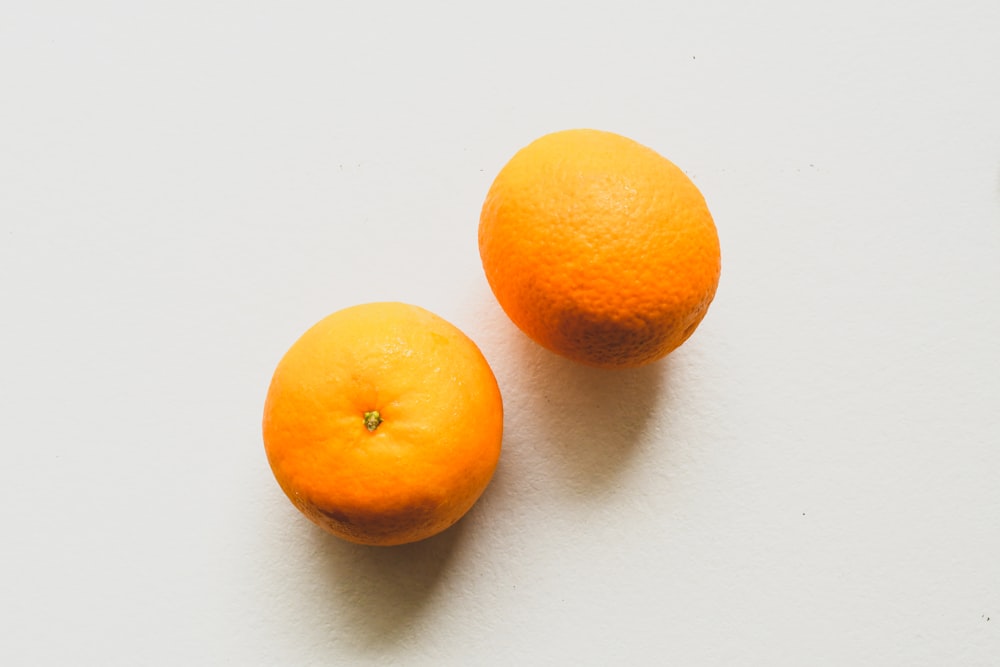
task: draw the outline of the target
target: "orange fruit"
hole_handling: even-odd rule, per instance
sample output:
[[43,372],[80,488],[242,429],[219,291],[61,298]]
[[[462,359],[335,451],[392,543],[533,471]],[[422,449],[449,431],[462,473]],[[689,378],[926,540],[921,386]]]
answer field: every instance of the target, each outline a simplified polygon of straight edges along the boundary
[[345,540],[372,545],[394,545],[425,539],[453,525],[473,506],[492,478],[501,450],[503,412],[501,396],[495,377],[478,347],[454,325],[419,307],[398,303],[373,303],[340,310],[315,324],[292,345],[276,367],[266,398],[263,419],[263,436],[266,454],[276,480],[293,504],[313,522]]
[[634,367],[660,359],[683,343],[701,322],[716,292],[721,266],[719,241],[714,221],[700,191],[678,167],[654,151],[615,133],[581,129],[558,132],[542,137],[517,152],[498,174],[486,197],[480,216],[479,249],[486,277],[501,307],[518,327],[543,347],[574,360],[598,367]]

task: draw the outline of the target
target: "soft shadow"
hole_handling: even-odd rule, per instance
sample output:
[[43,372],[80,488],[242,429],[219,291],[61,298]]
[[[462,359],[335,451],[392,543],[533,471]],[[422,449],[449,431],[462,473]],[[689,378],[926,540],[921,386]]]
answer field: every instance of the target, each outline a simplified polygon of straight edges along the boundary
[[419,542],[391,547],[375,547],[351,544],[315,528],[312,538],[318,555],[319,580],[324,581],[331,608],[329,618],[337,623],[328,627],[337,640],[353,644],[361,651],[382,651],[412,635],[422,613],[427,607],[448,570],[450,562],[462,537],[464,520],[460,520],[457,524],[437,535]]
[[663,391],[670,373],[670,358],[639,368],[616,370],[593,368],[562,358],[540,347],[516,329],[512,329],[510,350],[515,354],[520,371],[509,383],[516,385],[519,415],[517,421],[519,446],[534,448],[547,458],[551,468],[556,468],[555,478],[562,478],[569,491],[589,496],[614,488],[622,471],[626,469],[642,445],[653,440],[653,430],[663,424],[665,403],[670,399]]

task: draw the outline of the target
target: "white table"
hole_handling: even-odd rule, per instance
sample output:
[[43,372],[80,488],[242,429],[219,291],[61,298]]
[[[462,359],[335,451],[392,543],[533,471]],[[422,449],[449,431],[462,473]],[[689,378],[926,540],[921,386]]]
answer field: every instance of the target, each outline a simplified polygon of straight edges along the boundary
[[[445,3],[205,3],[7,3],[0,10],[0,430],[2,665],[998,665],[1000,654],[1000,5],[991,1],[798,3],[504,3],[456,8]],[[454,322],[479,343],[499,378],[507,413],[502,463],[486,495],[458,527],[406,548],[374,549],[344,544],[312,527],[284,498],[267,468],[260,436],[261,404],[276,361],[303,329],[337,308],[378,299],[415,302]],[[516,149],[548,131],[573,127],[610,129],[649,145],[679,164],[702,189],[716,218],[724,253],[718,297],[692,340],[662,363],[633,372],[596,372],[562,360],[529,343],[498,309],[481,271],[476,240],[479,207],[494,175]]]

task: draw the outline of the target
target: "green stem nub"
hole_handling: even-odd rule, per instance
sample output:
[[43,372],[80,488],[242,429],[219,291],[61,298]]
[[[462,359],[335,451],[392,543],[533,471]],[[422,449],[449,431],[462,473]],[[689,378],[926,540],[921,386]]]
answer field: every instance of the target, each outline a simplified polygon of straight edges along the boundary
[[383,420],[378,410],[364,412],[364,424],[368,431],[372,432],[376,430]]

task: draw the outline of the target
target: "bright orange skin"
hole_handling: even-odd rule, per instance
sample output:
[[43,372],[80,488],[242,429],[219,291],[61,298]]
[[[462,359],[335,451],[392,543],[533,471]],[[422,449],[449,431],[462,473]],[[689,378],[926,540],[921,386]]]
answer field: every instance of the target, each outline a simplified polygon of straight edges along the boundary
[[552,351],[579,362],[600,367],[635,367],[658,360],[682,344],[701,322],[715,294],[721,271],[720,245],[714,221],[699,190],[679,168],[656,152],[620,135],[593,130],[570,130],[546,135],[520,150],[501,170],[488,192],[480,217],[479,246],[485,274],[500,305],[517,326],[538,343]]
[[[294,505],[316,524],[349,541],[373,545],[394,545],[425,539],[453,525],[473,506],[492,478],[501,450],[503,415],[501,395],[493,373],[477,346],[456,327],[420,307],[397,303],[373,303],[340,310],[314,325],[290,348],[276,368],[264,406],[263,433],[266,454],[277,481]],[[365,425],[365,413],[378,410],[383,421],[371,432]]]

